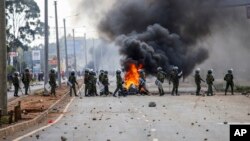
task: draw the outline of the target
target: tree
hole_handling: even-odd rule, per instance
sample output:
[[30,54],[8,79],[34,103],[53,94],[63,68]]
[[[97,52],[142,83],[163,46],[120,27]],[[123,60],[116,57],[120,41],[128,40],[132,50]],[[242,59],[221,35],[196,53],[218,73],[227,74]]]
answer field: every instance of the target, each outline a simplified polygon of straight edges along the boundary
[[7,26],[7,37],[8,51],[14,51],[19,47],[20,47],[25,50],[27,50],[29,46],[29,45],[36,37],[37,36],[42,36],[44,32],[44,23],[39,20],[40,14],[40,10],[37,4],[34,0],[6,0],[6,6]]

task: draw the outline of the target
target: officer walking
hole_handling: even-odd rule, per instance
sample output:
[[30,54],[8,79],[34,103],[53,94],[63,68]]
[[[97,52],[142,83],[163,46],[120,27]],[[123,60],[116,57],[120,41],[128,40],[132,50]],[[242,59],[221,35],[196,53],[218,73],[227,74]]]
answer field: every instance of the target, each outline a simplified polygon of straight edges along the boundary
[[158,87],[159,92],[160,96],[163,96],[164,94],[163,86],[162,85],[164,82],[165,76],[166,78],[166,73],[164,72],[163,71],[161,67],[158,67],[157,69],[158,73],[157,74],[157,78],[156,82],[155,82]]
[[148,95],[149,93],[149,92],[146,87],[146,78],[144,70],[141,69],[137,71],[139,71],[139,86],[138,91],[139,89],[139,94],[143,95],[144,94]]
[[89,96],[89,92],[90,84],[89,86],[90,80],[89,71],[90,70],[86,69],[84,74],[84,78],[85,90],[85,96]]
[[[71,74],[68,80],[70,82],[70,96],[72,96],[72,89],[73,89],[75,96],[78,96],[76,92],[76,88],[75,85],[77,84],[78,85],[77,81],[76,81],[75,72],[73,71],[71,72]],[[79,86],[78,87],[79,87]]]
[[109,95],[109,84],[108,71],[106,71],[104,72],[103,81],[104,89],[104,93],[106,96]]
[[99,80],[98,85],[99,83],[100,89],[100,95],[101,97],[104,93],[104,86],[103,82],[104,78],[104,70],[100,70],[100,73],[98,78]]
[[28,68],[26,68],[24,74],[23,72],[22,81],[23,82],[25,89],[25,95],[28,95],[29,83],[30,85],[31,78],[30,73]]
[[49,76],[49,82],[51,89],[51,95],[57,96],[56,95],[56,74],[54,69],[51,69]]
[[212,70],[208,70],[208,72],[206,80],[208,86],[207,95],[208,96],[213,96],[213,87],[212,89],[213,86],[214,78],[212,74]]
[[234,95],[234,83],[233,78],[232,69],[228,70],[228,72],[225,76],[224,79],[226,82],[225,95],[227,95],[228,88],[230,87],[231,89],[231,94]]
[[[122,95],[125,97],[126,95],[123,91],[123,85],[122,87],[123,81],[121,76],[121,72],[122,71],[118,70],[116,72],[116,81],[117,87],[113,95],[115,98],[116,96],[116,92],[117,94],[118,90],[120,90]],[[119,97],[119,92],[118,95]]]
[[182,72],[180,73],[178,73],[178,68],[176,65],[175,68],[174,66],[171,74],[170,79],[173,83],[172,95],[174,95],[175,92],[176,96],[179,96],[178,90],[179,84],[179,80],[182,76]]
[[20,87],[19,82],[18,76],[18,72],[15,72],[14,75],[13,79],[14,91],[14,97],[20,97],[18,95],[18,91]]
[[206,82],[201,78],[200,73],[200,68],[197,68],[195,71],[195,77],[196,91],[196,96],[199,96],[200,95],[201,85],[201,81]]

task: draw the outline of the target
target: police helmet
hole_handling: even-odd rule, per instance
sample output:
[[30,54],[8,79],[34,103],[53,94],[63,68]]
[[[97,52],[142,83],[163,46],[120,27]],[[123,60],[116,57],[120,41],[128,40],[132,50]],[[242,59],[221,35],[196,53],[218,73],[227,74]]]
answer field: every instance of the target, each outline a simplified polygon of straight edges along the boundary
[[74,70],[73,72],[72,70],[71,75],[74,76],[75,74]]
[[162,67],[158,67],[157,69],[158,71],[162,71]]
[[108,73],[108,71],[103,71],[105,72],[103,73],[107,75]]
[[208,74],[212,74],[213,70],[211,68],[209,71],[208,69]]
[[119,70],[116,71],[117,74],[121,74],[121,71]]

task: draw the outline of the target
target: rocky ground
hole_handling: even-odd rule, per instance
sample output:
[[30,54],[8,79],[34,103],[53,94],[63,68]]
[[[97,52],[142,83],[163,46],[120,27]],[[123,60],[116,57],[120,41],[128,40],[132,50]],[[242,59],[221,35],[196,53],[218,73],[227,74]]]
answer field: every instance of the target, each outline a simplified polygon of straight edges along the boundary
[[[6,140],[12,140],[21,136],[20,140],[26,141],[41,140],[45,141],[50,140],[59,140],[96,141],[118,141],[116,140],[123,141],[131,140],[142,141],[148,140],[159,141],[163,141],[167,140],[176,141],[184,140],[189,141],[191,140],[196,141],[208,140],[213,141],[229,141],[229,125],[239,123],[250,123],[250,98],[240,94],[224,96],[223,93],[217,92],[215,96],[210,97],[196,96],[190,94],[195,88],[186,86],[181,88],[181,96],[176,96],[166,95],[162,97],[156,95],[152,96],[132,96],[116,98],[112,97],[86,97],[80,98],[78,97],[71,100],[72,101],[67,112],[63,111],[65,106],[59,107],[48,119],[48,120],[36,127],[32,127],[28,130],[20,132],[10,137],[4,138]],[[149,102],[155,102],[157,106],[149,107]],[[52,125],[56,120],[58,116],[61,116],[61,120]],[[187,87],[190,92],[185,92]],[[48,126],[48,128],[41,128],[44,126]],[[34,132],[31,134],[26,134],[32,131]],[[69,102],[69,98],[65,104],[65,105]],[[114,90],[112,86],[110,90]],[[40,127],[41,129],[36,131]]]

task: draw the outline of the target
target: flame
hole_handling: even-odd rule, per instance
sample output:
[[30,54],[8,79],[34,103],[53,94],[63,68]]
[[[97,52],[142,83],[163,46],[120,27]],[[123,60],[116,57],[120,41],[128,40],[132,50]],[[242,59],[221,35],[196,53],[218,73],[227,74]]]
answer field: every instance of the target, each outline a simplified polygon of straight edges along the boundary
[[139,65],[138,67],[134,64],[130,64],[129,69],[126,71],[125,76],[125,84],[126,90],[127,88],[128,90],[131,85],[135,85],[137,88],[139,85],[139,79],[140,75],[138,71],[140,69],[142,69],[142,65]]

